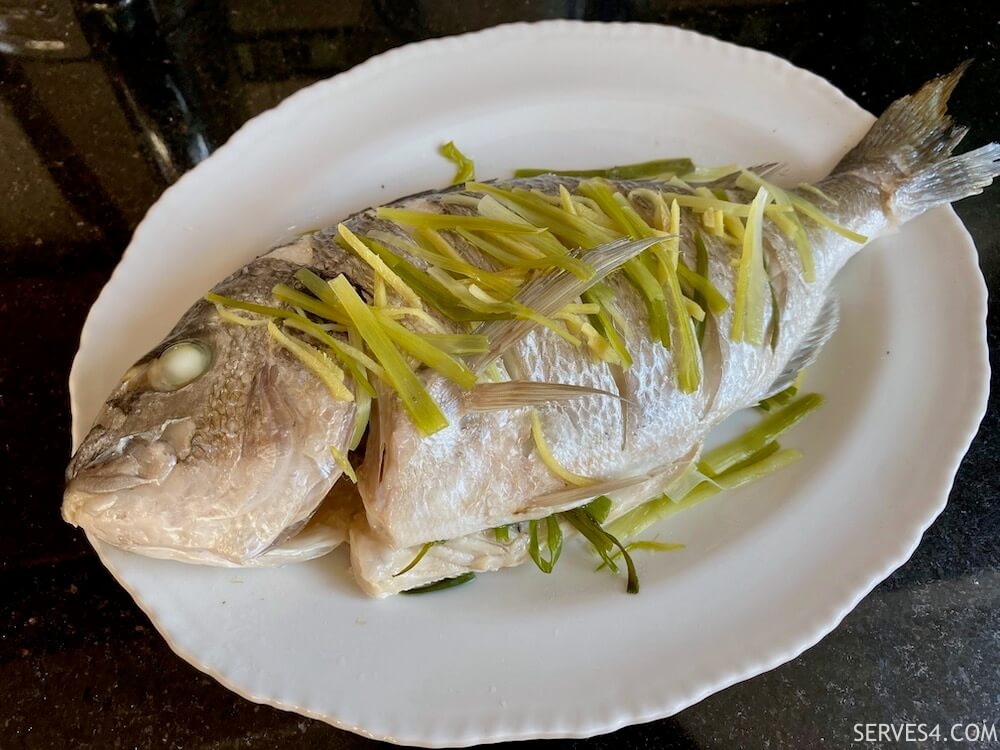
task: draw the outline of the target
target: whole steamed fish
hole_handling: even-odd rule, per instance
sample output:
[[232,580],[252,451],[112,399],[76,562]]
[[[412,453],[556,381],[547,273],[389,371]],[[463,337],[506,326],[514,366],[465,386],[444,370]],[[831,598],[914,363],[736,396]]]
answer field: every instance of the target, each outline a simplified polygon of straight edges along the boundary
[[[603,519],[611,523],[689,478],[707,433],[724,418],[788,386],[836,327],[836,306],[828,287],[840,269],[867,241],[936,206],[979,193],[1000,173],[1000,144],[951,156],[966,131],[946,115],[946,101],[961,75],[962,67],[891,105],[861,142],[819,184],[784,191],[769,183],[763,170],[653,180],[616,180],[549,175],[460,186],[402,199],[276,249],[234,273],[188,311],[165,340],[126,373],[68,467],[63,515],[97,539],[144,555],[220,565],[278,564],[324,554],[349,535],[355,577],[367,592],[378,597],[471,572],[519,564],[537,552],[539,529],[548,529],[549,553],[557,555],[554,527],[566,519],[591,540],[593,515],[572,515],[598,497],[606,498]],[[352,475],[359,462],[357,493],[344,474]]]

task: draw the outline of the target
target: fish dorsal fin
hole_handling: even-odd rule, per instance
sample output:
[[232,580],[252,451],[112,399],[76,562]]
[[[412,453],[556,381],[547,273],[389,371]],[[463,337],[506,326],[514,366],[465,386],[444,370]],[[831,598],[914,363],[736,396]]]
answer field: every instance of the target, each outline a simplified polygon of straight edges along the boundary
[[[668,238],[664,236],[634,240],[626,238],[618,239],[577,255],[594,269],[594,273],[584,280],[564,269],[557,269],[539,276],[528,282],[517,295],[516,301],[545,316],[553,314],[625,263],[649,247]],[[481,326],[475,333],[486,335],[490,343],[490,349],[470,363],[471,370],[480,373],[537,325],[536,321],[517,318],[512,320],[489,321]]]
[[513,381],[477,384],[467,396],[465,404],[468,411],[490,411],[540,405],[588,396],[601,396],[616,399],[623,399],[617,394],[596,388],[586,386],[538,381],[513,380]]
[[840,320],[840,308],[838,298],[831,292],[826,299],[820,312],[812,328],[802,341],[782,372],[773,382],[763,398],[768,398],[784,390],[792,385],[800,371],[814,363],[820,351],[836,330]]

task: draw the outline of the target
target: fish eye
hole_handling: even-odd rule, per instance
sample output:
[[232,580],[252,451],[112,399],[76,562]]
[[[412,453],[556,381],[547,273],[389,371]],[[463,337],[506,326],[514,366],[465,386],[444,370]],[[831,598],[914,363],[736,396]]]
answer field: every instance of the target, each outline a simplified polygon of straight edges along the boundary
[[188,340],[171,344],[150,364],[147,374],[149,383],[158,391],[173,391],[192,383],[204,374],[209,368],[212,362],[212,350],[206,343],[195,340]]

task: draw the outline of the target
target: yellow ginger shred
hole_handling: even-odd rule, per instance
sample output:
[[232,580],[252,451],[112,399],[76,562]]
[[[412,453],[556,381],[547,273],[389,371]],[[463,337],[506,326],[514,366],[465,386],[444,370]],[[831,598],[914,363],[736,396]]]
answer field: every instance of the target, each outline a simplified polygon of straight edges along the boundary
[[339,367],[323,352],[282,332],[273,321],[268,321],[267,325],[269,333],[274,340],[298,359],[323,382],[334,397],[339,400],[348,401],[354,401],[354,395],[346,386],[344,382],[344,371]]
[[358,480],[357,474],[346,456],[334,446],[330,446],[330,452],[335,461],[347,477],[355,484],[357,484]]
[[420,297],[395,272],[391,270],[381,258],[367,247],[352,231],[343,224],[338,224],[338,232],[340,236],[355,253],[371,267],[377,276],[381,276],[387,285],[396,291],[409,305],[419,308],[423,307]]
[[562,466],[555,457],[545,439],[541,421],[536,411],[532,410],[530,416],[532,434],[535,445],[540,457],[550,471],[567,483],[576,486],[583,486],[593,484],[594,480],[574,473]]

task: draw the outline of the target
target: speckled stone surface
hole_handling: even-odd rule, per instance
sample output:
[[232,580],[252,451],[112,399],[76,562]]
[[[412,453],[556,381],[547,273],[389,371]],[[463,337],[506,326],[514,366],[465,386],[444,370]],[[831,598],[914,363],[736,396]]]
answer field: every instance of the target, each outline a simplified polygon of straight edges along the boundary
[[[669,23],[775,53],[830,80],[869,110],[881,110],[891,99],[970,56],[977,60],[953,100],[956,117],[971,126],[970,144],[1000,138],[1000,4],[935,2],[772,2],[765,0],[590,2],[445,1],[341,3],[167,0],[99,3],[28,1],[0,5],[0,160],[6,176],[0,211],[0,614],[0,748],[353,748],[378,744],[298,716],[252,704],[230,693],[173,655],[139,610],[104,570],[82,536],[59,519],[62,476],[70,447],[67,375],[84,318],[142,214],[167,184],[222,142],[244,121],[295,90],[401,43],[517,20],[563,17]],[[878,587],[820,644],[778,669],[716,694],[674,717],[585,741],[553,741],[552,746],[602,748],[998,747],[1000,743],[957,743],[947,739],[953,723],[1000,724],[1000,403],[994,394],[979,434],[962,465],[948,504],[909,562]],[[993,295],[1000,289],[1000,187],[956,207],[980,249],[982,267]],[[941,742],[856,742],[855,725],[870,722],[941,724]],[[988,321],[991,361],[997,366],[1000,306],[992,299]]]

